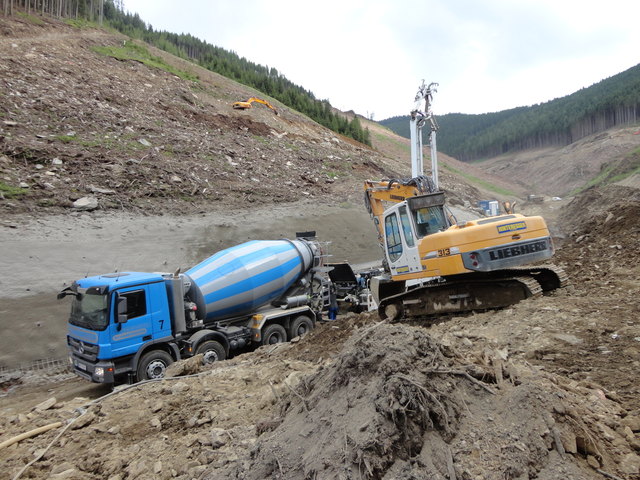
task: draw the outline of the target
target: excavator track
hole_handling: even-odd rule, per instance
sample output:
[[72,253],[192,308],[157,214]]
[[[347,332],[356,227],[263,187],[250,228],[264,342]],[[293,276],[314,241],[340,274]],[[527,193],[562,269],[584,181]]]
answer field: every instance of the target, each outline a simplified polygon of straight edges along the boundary
[[538,297],[545,293],[568,285],[568,277],[562,268],[552,265],[531,267],[520,267],[490,272],[477,272],[450,276],[429,282],[381,300],[378,309],[379,314],[382,319],[396,320],[406,318],[501,308],[514,304],[527,298]]

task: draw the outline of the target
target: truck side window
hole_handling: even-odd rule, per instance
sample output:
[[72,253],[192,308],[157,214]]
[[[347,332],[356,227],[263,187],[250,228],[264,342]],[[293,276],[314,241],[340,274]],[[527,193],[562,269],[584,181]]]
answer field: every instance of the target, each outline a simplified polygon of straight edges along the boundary
[[126,314],[128,319],[138,317],[146,314],[147,311],[146,304],[145,290],[136,290],[138,291],[133,291],[121,293],[120,295],[127,298],[127,310]]
[[385,233],[388,253],[390,262],[395,262],[402,254],[402,242],[397,217],[394,212],[385,218]]
[[400,219],[402,227],[406,242],[408,247],[412,247],[415,245],[412,227],[411,224],[410,219],[407,213],[407,207],[403,206],[399,208]]

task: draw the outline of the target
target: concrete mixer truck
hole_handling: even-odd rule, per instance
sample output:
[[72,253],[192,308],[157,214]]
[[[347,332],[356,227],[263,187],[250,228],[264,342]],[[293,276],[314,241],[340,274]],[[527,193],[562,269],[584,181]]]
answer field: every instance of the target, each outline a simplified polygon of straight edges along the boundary
[[168,366],[179,359],[201,354],[205,363],[227,358],[230,351],[252,344],[261,345],[283,342],[312,330],[327,299],[326,283],[321,275],[323,259],[321,245],[312,238],[313,232],[307,232],[293,240],[251,241],[219,252],[183,273],[164,274],[160,273],[118,272],[78,279],[58,294],[58,299],[68,296],[72,297],[67,339],[70,361],[76,374],[97,383],[112,383],[123,380],[130,382],[163,377]]

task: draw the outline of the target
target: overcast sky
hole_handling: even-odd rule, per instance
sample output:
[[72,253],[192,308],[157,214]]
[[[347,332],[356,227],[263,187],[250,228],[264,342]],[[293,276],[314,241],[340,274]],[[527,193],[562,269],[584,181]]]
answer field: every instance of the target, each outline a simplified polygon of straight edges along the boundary
[[422,80],[440,83],[432,105],[435,115],[454,112],[482,113],[545,102],[574,92],[640,63],[640,0],[319,0],[124,0],[126,11],[136,13],[156,30],[191,34],[214,45],[233,51],[253,62],[275,68],[290,80],[344,111],[350,110],[382,120],[391,116],[407,114],[412,109],[414,96]]

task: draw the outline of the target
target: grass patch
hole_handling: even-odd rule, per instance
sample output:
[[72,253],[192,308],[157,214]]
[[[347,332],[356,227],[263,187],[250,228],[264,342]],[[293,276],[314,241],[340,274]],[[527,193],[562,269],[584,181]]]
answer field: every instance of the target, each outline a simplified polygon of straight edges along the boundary
[[0,193],[6,198],[14,198],[24,194],[28,191],[22,188],[10,186],[0,181]]
[[17,15],[22,18],[33,24],[38,25],[45,25],[44,21],[38,17],[25,13],[26,12],[16,11]]
[[77,138],[75,135],[58,135],[54,137],[55,139],[60,141],[64,143],[70,143],[78,139]]
[[79,19],[65,19],[64,23],[75,28],[82,29],[92,28],[96,28],[100,27],[96,23],[88,21],[89,20],[77,18]]
[[131,60],[140,62],[147,66],[165,71],[186,80],[194,82],[198,82],[198,77],[190,73],[178,69],[166,63],[162,58],[153,56],[146,48],[130,40],[126,42],[121,46],[92,47],[92,50],[99,54],[107,56],[123,61]]
[[591,187],[598,186],[603,186],[621,181],[635,174],[640,173],[640,146],[627,154],[621,162],[616,162],[603,166],[599,174],[582,186],[575,189],[569,193],[569,197],[581,193]]
[[381,133],[376,132],[373,134],[377,141],[381,143],[391,144],[405,151],[410,152],[410,145],[398,139]]
[[487,190],[501,195],[508,196],[517,196],[516,193],[509,190],[492,184],[486,181],[464,172],[441,162],[441,164],[444,168],[450,172],[454,173],[464,178],[473,184],[477,185]]

